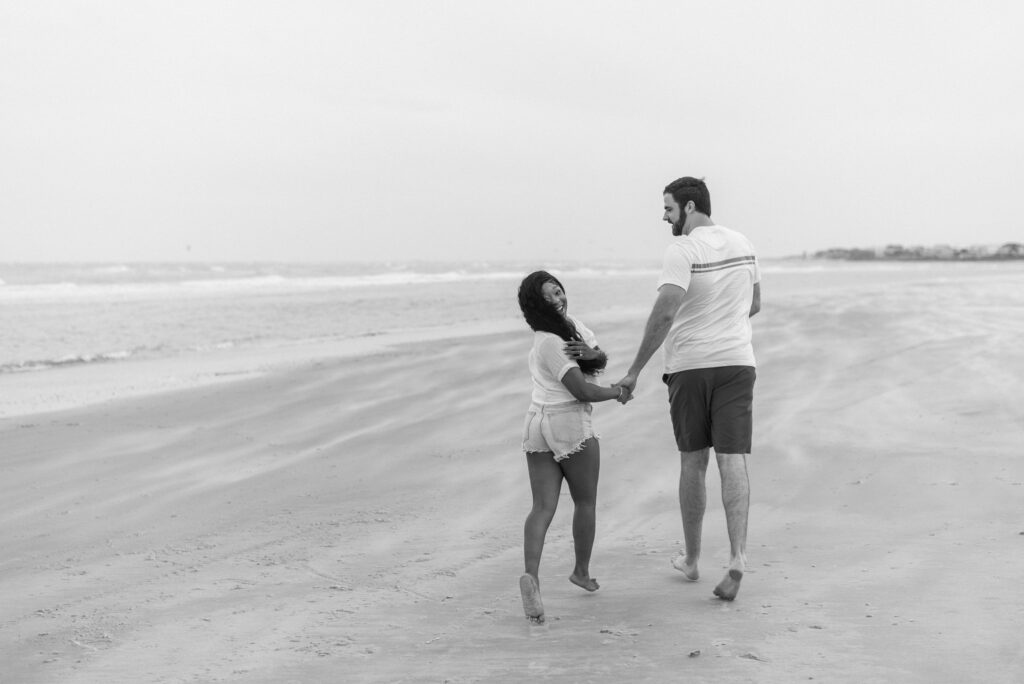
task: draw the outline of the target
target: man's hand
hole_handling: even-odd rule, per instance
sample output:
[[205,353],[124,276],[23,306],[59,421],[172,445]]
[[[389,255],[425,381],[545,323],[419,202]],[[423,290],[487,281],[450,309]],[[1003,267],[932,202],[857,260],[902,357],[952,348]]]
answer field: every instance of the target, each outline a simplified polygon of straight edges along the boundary
[[632,374],[628,374],[612,385],[615,386],[625,386],[631,395],[634,391],[637,383],[637,376]]
[[625,405],[626,404],[633,399],[633,395],[624,386],[618,385],[614,385],[610,386],[619,390],[619,395],[616,400],[621,404]]
[[612,384],[613,387],[623,387],[626,391],[619,400],[623,405],[633,398],[634,389],[637,383],[637,376],[630,374],[628,374],[617,382]]

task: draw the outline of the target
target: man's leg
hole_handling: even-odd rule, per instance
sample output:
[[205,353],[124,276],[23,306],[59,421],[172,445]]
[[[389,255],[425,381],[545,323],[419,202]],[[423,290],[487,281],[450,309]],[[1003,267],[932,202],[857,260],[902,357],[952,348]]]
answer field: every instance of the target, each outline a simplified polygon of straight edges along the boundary
[[701,551],[702,531],[703,520],[706,508],[706,472],[709,460],[709,448],[696,451],[680,452],[681,464],[679,487],[679,501],[684,533],[685,549],[685,557],[681,562],[678,558],[672,564],[689,579],[696,581],[699,577],[698,562]]
[[728,573],[714,591],[715,595],[726,600],[733,600],[737,594],[746,564],[745,548],[746,544],[749,504],[749,483],[747,467],[747,454],[726,454],[716,454],[721,479],[722,497],[730,543],[730,560]]

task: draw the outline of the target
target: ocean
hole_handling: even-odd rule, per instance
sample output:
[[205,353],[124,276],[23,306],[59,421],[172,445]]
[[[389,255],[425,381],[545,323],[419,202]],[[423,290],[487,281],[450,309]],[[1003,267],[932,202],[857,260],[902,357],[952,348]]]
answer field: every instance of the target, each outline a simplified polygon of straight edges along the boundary
[[[520,279],[532,270],[543,268],[557,275],[566,287],[571,311],[585,321],[613,312],[646,313],[654,299],[659,263],[607,263],[424,262],[384,264],[354,263],[301,264],[295,263],[0,264],[0,373],[40,372],[73,364],[115,363],[129,359],[172,357],[226,349],[350,339],[392,332],[492,322],[521,322],[515,295]],[[763,260],[763,304],[768,311],[772,297],[817,293],[870,279],[882,283],[898,280],[982,276],[1010,268],[1024,268],[1021,262],[862,262],[783,260]]]

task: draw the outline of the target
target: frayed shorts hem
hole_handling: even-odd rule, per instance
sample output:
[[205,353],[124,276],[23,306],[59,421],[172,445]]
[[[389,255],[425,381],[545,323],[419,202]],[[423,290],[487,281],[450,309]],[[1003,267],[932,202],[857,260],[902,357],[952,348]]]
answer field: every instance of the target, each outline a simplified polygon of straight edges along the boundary
[[525,453],[551,452],[557,463],[583,450],[588,439],[600,437],[593,429],[591,417],[592,407],[589,403],[577,401],[551,405],[532,404],[527,412],[523,430],[522,448]]

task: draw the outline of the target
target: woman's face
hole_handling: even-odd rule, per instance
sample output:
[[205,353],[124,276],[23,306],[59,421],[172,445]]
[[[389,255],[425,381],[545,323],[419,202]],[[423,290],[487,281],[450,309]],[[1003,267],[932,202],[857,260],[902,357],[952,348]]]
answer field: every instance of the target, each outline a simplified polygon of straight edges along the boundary
[[553,305],[562,316],[566,315],[567,307],[567,298],[561,287],[557,284],[551,281],[547,281],[542,285],[541,292],[544,299]]

